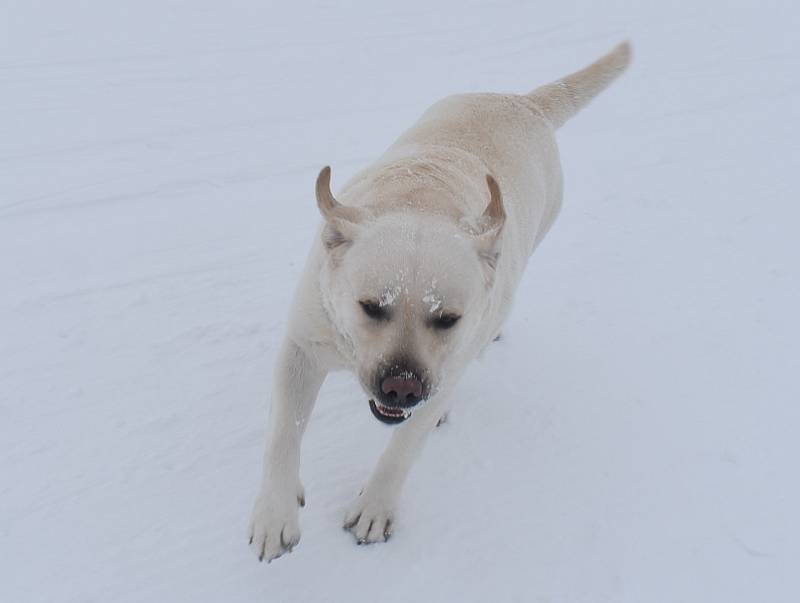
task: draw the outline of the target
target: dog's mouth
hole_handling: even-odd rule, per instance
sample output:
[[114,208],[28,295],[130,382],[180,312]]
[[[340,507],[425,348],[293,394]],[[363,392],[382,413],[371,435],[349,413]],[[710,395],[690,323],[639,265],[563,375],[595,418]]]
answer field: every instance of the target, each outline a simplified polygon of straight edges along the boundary
[[395,425],[403,422],[411,416],[411,410],[397,407],[392,407],[384,405],[370,398],[369,403],[370,409],[373,415],[380,421],[386,424]]

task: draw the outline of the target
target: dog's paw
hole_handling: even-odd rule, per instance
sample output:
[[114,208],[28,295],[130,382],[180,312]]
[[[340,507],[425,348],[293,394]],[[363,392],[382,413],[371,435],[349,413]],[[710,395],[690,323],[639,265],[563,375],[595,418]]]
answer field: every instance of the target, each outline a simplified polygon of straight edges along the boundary
[[352,533],[356,540],[357,544],[369,544],[387,541],[391,537],[394,512],[394,504],[384,497],[371,495],[365,490],[358,497],[351,506],[346,515],[343,528]]
[[300,532],[298,520],[298,506],[304,506],[305,502],[301,486],[296,496],[282,497],[269,494],[263,494],[258,497],[255,504],[249,530],[249,543],[258,557],[259,561],[265,560],[269,562],[292,550],[298,543],[300,539]]

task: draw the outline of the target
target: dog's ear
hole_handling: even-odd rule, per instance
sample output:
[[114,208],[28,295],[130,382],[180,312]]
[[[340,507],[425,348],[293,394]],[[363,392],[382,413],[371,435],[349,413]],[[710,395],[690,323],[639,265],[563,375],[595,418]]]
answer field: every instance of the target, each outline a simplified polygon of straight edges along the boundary
[[331,167],[325,166],[320,172],[316,181],[316,198],[319,209],[326,223],[323,233],[323,241],[327,250],[333,250],[339,248],[345,249],[351,243],[363,218],[363,211],[359,208],[344,206],[335,199],[330,189]]
[[477,236],[478,244],[478,252],[488,269],[487,275],[491,280],[499,258],[501,233],[506,220],[506,213],[504,207],[501,190],[497,182],[491,175],[487,174],[486,179],[490,195],[489,203],[479,220]]

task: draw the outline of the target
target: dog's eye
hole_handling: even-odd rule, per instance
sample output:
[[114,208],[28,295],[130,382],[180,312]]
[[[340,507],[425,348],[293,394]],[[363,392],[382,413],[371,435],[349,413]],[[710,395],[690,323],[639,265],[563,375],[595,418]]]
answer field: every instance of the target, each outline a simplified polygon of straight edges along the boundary
[[375,320],[384,320],[388,319],[388,313],[385,308],[384,308],[374,301],[367,300],[365,301],[358,301],[364,313],[369,317]]
[[446,330],[451,328],[460,320],[461,316],[456,314],[443,314],[432,321],[432,326],[437,329],[442,330]]

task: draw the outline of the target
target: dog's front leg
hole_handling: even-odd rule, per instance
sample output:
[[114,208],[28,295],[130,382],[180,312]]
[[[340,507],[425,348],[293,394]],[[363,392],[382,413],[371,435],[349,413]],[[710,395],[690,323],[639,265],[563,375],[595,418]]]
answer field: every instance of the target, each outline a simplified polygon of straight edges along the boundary
[[415,459],[423,446],[428,435],[436,426],[446,408],[444,396],[437,396],[422,407],[414,411],[408,420],[396,428],[367,483],[346,514],[344,527],[354,535],[358,544],[384,542],[390,537],[396,508],[404,482]]
[[304,506],[304,491],[299,478],[300,445],[303,434],[320,388],[327,372],[319,367],[297,344],[288,339],[283,344],[275,371],[273,390],[261,488],[254,507],[250,528],[250,542],[260,559],[271,560],[291,550],[299,541],[298,506]]

